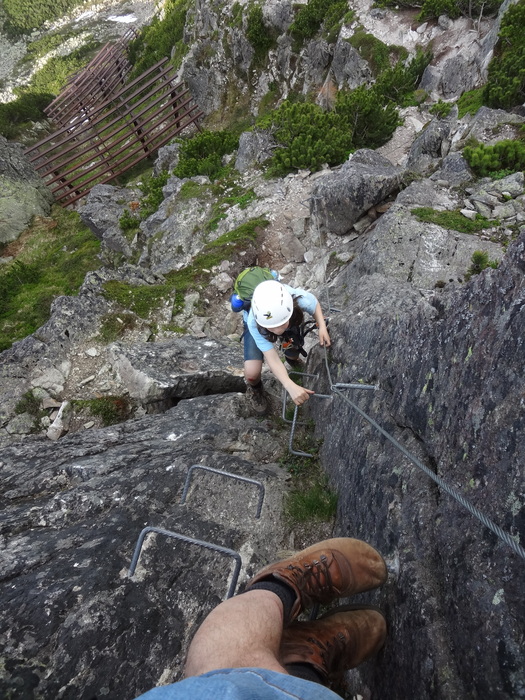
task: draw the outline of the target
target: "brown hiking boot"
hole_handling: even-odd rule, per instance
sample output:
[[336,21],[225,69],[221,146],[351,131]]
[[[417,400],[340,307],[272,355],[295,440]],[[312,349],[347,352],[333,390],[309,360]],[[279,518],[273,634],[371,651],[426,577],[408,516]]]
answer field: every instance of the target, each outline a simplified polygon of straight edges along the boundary
[[349,605],[334,609],[318,620],[307,622],[295,622],[283,631],[280,650],[280,661],[284,667],[288,664],[305,663],[312,665],[320,675],[326,684],[340,681],[347,670],[355,667],[379,651],[384,644],[386,636],[386,622],[382,613],[376,608],[357,605]]
[[335,599],[348,596],[373,589],[385,583],[387,576],[387,567],[382,557],[373,547],[362,541],[351,538],[333,538],[318,543],[285,560],[263,567],[248,583],[246,589],[263,580],[275,578],[291,587],[298,596],[291,612],[291,619],[295,619],[303,610],[316,603],[330,603]]
[[250,412],[259,416],[265,415],[268,411],[268,402],[262,384],[257,388],[247,383],[247,387],[245,397],[247,407]]

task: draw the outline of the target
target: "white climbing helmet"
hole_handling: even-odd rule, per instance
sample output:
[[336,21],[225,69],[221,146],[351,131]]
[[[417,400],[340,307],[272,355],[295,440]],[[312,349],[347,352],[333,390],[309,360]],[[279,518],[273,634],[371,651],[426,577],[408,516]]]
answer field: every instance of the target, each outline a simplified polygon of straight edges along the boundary
[[256,321],[262,328],[272,328],[280,326],[291,318],[293,311],[293,298],[286,288],[279,282],[275,280],[268,280],[261,283],[255,288],[251,302],[251,306]]

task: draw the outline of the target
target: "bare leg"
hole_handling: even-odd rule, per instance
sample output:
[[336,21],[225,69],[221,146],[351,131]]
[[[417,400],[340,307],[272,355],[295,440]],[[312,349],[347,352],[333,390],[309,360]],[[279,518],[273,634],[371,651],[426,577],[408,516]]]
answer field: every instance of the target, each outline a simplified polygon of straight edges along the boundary
[[244,364],[244,373],[246,382],[251,385],[257,385],[261,378],[262,368],[263,362],[259,360],[246,360]]
[[185,669],[185,677],[201,675],[210,671],[225,668],[257,667],[288,674],[277,660],[283,628],[283,606],[278,596],[270,591],[254,590],[229,599],[221,604],[208,615],[198,630],[189,647]]

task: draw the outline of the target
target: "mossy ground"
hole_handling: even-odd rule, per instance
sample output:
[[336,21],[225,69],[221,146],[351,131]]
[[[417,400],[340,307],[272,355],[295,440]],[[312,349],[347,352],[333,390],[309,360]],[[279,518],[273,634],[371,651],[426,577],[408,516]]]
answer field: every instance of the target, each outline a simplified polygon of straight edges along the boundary
[[89,229],[82,224],[79,215],[54,205],[49,217],[36,217],[31,226],[15,241],[4,247],[2,256],[14,256],[14,260],[0,267],[0,350],[7,349],[13,342],[31,334],[48,320],[52,301],[59,295],[76,295],[87,272],[100,266],[98,255],[100,243]]

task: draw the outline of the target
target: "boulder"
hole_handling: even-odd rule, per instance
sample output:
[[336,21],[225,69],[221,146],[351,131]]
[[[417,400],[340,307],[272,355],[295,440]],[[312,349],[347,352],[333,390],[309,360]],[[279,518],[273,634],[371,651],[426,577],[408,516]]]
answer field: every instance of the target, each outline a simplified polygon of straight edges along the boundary
[[183,398],[245,390],[243,375],[243,361],[241,345],[202,338],[184,336],[170,341],[132,345],[114,343],[110,349],[110,359],[122,385],[131,398],[136,399],[151,412],[158,412],[172,406]]
[[20,144],[7,141],[4,137],[0,135],[0,220],[2,224],[0,228],[0,243],[6,243],[16,239],[30,224],[33,216],[47,216],[50,212],[53,196],[39,176],[25,155]]
[[346,87],[350,89],[354,89],[362,84],[367,83],[372,80],[372,73],[369,64],[360,56],[358,51],[347,41],[343,40],[338,40],[334,48],[331,69],[335,80],[339,88]]
[[243,132],[240,137],[238,149],[235,162],[235,167],[241,174],[252,168],[263,163],[273,155],[273,150],[276,146],[276,143],[272,136],[266,131],[258,130],[247,132]]
[[431,171],[437,169],[438,161],[449,153],[452,131],[457,118],[457,106],[455,106],[448,117],[444,119],[437,118],[433,119],[430,123],[415,139],[410,149],[406,165],[407,171],[422,174],[427,174]]
[[[114,232],[119,229],[119,220],[125,210],[129,212],[129,203],[134,201],[138,204],[141,195],[140,191],[128,188],[120,188],[109,185],[95,185],[91,190],[87,198],[85,205],[80,208],[79,212],[82,221],[100,240],[104,240],[104,235],[110,228]],[[115,233],[107,235],[115,237]]]
[[320,226],[334,234],[343,235],[349,232],[356,221],[373,206],[381,202],[399,187],[401,179],[401,170],[392,165],[390,161],[372,150],[362,149],[355,152],[350,158],[337,172],[330,173],[316,180],[313,187],[310,211],[312,216],[316,217]]
[[[365,243],[360,255],[354,264],[356,272],[360,275],[372,275],[379,274],[388,278],[410,283],[421,290],[431,290],[444,284],[458,285],[465,280],[465,276],[472,262],[472,254],[481,247],[479,239],[475,236],[443,228],[435,224],[431,224],[420,221],[407,210],[396,205],[381,217]],[[484,240],[482,246],[489,254],[490,259],[500,259],[503,255],[503,249],[501,245]]]

